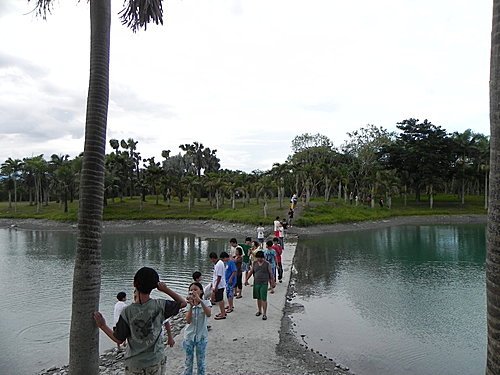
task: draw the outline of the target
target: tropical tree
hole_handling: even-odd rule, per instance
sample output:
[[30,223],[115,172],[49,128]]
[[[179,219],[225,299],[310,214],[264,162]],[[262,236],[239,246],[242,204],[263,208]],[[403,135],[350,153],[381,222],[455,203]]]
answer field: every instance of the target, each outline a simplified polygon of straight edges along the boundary
[[[81,175],[77,243],[73,282],[71,327],[70,332],[70,345],[69,372],[73,375],[97,375],[99,371],[99,336],[97,327],[92,318],[92,313],[98,309],[101,280],[102,215],[103,207],[105,167],[104,163],[109,92],[109,64],[111,0],[90,0],[90,74],[87,104],[84,148]],[[139,1],[127,0],[121,15],[122,23],[135,31],[150,22],[163,23],[162,0]],[[38,14],[45,18],[53,6],[54,0],[31,0],[36,2]]]
[[[17,187],[18,173],[22,170],[24,163],[19,159],[13,159],[9,157],[1,166],[2,173],[6,175],[13,182],[14,200],[14,212],[17,212]],[[9,208],[11,208],[11,202],[10,189],[9,192]]]
[[490,132],[491,136],[490,143],[490,173],[487,238],[488,236],[486,266],[487,306],[487,328],[488,336],[486,370],[486,375],[500,375],[500,369],[500,37],[500,0],[493,0],[493,17],[491,39],[490,84]]

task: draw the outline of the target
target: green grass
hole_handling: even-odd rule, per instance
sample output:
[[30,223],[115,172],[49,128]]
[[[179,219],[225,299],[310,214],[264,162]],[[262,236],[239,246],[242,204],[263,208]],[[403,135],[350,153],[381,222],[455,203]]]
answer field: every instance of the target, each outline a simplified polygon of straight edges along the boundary
[[[480,196],[467,196],[463,206],[456,195],[437,195],[434,200],[434,208],[430,209],[427,197],[423,197],[420,203],[415,202],[414,197],[410,197],[405,207],[402,198],[393,199],[392,208],[381,208],[377,205],[372,209],[365,205],[354,206],[341,200],[333,199],[328,203],[320,199],[314,199],[308,207],[301,208],[301,212],[295,219],[294,224],[298,226],[304,226],[376,220],[398,216],[423,215],[450,215],[473,214],[486,214],[484,207],[484,198]],[[268,202],[268,213],[267,218],[263,218],[263,200],[258,205],[255,199],[251,200],[250,204],[245,204],[240,199],[236,203],[236,209],[231,209],[229,200],[218,210],[211,206],[207,200],[196,201],[190,212],[187,203],[173,200],[170,204],[162,201],[157,205],[153,196],[148,198],[141,207],[139,198],[127,198],[122,202],[115,198],[115,203],[108,199],[108,205],[104,209],[104,220],[141,220],[164,219],[185,219],[206,220],[211,219],[229,222],[236,222],[256,225],[260,222],[271,223],[276,216],[285,217],[288,209],[288,199],[284,202],[281,208],[275,199]],[[35,206],[31,206],[25,202],[18,202],[16,213],[13,208],[9,209],[7,202],[0,202],[0,218],[29,218],[76,222],[77,218],[78,202],[69,203],[69,212],[64,214],[62,205],[51,201],[48,206],[42,205],[38,214]]]

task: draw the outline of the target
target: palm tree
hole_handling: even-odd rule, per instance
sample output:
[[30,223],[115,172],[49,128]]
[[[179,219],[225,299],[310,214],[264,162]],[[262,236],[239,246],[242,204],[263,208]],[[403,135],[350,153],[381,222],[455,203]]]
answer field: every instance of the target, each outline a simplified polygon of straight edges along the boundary
[[[97,375],[99,371],[99,337],[98,330],[92,318],[92,313],[98,309],[101,280],[101,256],[102,218],[104,190],[106,132],[109,95],[109,64],[111,0],[90,0],[90,74],[87,104],[85,131],[85,140],[81,173],[77,244],[73,282],[71,327],[70,332],[70,345],[69,372],[73,375]],[[128,0],[121,14],[122,23],[131,28],[134,32],[151,21],[163,24],[162,0]],[[50,13],[54,0],[34,0],[37,5],[37,12],[44,18]]]
[[[13,159],[9,157],[1,166],[2,171],[13,181],[14,197],[14,212],[17,212],[17,185],[18,173],[23,167],[23,162],[19,159]],[[10,195],[10,190],[9,193],[9,209],[11,204]]]
[[490,171],[488,217],[488,226],[487,233],[488,239],[486,265],[487,303],[487,316],[488,338],[487,351],[486,374],[496,375],[500,374],[500,287],[500,142],[500,37],[500,0],[493,0],[493,17],[491,39],[490,84]]

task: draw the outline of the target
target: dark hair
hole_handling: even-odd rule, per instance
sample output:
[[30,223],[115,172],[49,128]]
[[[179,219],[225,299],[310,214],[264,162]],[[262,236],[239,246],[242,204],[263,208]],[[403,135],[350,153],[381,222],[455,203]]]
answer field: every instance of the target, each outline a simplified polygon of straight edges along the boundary
[[260,250],[256,252],[255,257],[258,258],[264,258],[264,252],[261,250]]
[[209,254],[209,258],[212,259],[218,259],[218,257],[216,253],[214,252],[212,252]]
[[238,255],[243,255],[243,252],[241,247],[239,246],[235,248],[237,249],[235,250]]
[[261,222],[259,222],[259,225],[262,226],[264,224]]
[[247,237],[246,236],[245,241],[252,241],[251,237]]
[[192,285],[196,285],[201,291],[200,298],[203,297],[204,292],[203,290],[203,286],[198,282],[194,282],[189,285],[188,290],[189,290]]
[[253,246],[258,247],[260,247],[260,243],[259,242],[254,240],[255,241],[252,241]]
[[197,271],[195,271],[192,275],[193,280],[195,281],[202,276],[201,272]]
[[232,238],[228,241],[231,243],[233,243],[237,244],[237,242],[236,238]]
[[276,220],[279,220],[279,216],[278,217],[277,215]]
[[272,241],[273,242],[279,242],[279,238],[278,237],[274,237]]
[[229,254],[226,252],[224,251],[220,253],[220,259],[222,259],[229,258]]
[[266,242],[266,245],[270,247],[273,246],[273,241],[269,240]]
[[119,292],[116,297],[118,299],[116,300],[123,301],[126,297],[126,293],[122,291],[123,292]]
[[153,269],[148,267],[143,267],[138,270],[134,277],[134,285],[137,290],[142,293],[149,294],[153,289],[157,288],[159,280],[159,276],[157,272]]

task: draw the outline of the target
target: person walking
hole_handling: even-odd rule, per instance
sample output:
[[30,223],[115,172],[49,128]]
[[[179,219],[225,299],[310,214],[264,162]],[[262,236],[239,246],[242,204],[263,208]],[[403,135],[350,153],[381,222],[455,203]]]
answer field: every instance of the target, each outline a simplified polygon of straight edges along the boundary
[[271,265],[264,259],[264,252],[260,250],[255,254],[256,260],[253,264],[245,283],[245,285],[249,285],[248,280],[252,275],[254,277],[253,290],[253,297],[257,302],[257,307],[258,311],[254,314],[258,317],[262,315],[262,320],[267,320],[267,300],[268,284],[272,290],[275,286],[275,282],[272,273]]

